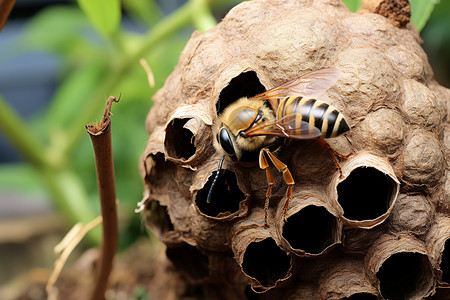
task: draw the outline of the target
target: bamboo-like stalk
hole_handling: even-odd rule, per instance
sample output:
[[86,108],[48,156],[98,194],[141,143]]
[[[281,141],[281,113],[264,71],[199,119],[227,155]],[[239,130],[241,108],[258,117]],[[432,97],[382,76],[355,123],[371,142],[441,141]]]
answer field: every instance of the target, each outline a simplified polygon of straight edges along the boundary
[[15,3],[15,0],[0,0],[0,31],[4,26],[9,15]]
[[120,101],[113,96],[109,96],[107,103],[102,119],[99,123],[86,125],[86,130],[90,135],[94,150],[95,159],[97,174],[97,182],[103,219],[103,229],[100,261],[99,266],[98,275],[94,289],[91,295],[91,300],[105,299],[105,292],[109,275],[112,269],[113,261],[118,242],[118,228],[116,202],[115,181],[111,137],[111,123],[110,116],[112,103]]

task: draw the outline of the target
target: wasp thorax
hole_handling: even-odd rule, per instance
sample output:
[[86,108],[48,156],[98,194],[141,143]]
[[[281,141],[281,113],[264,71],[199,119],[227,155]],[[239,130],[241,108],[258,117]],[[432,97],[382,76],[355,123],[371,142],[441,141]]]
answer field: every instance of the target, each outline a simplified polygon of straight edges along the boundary
[[231,158],[235,161],[240,161],[243,156],[247,156],[247,152],[253,152],[258,151],[263,147],[273,142],[275,138],[266,136],[248,136],[247,131],[253,128],[258,124],[275,118],[273,111],[265,105],[263,101],[255,101],[246,97],[242,97],[225,108],[219,117],[221,124],[218,129],[216,139],[223,151]]
[[256,120],[259,115],[256,109],[246,106],[238,107],[231,112],[229,116],[229,126],[232,130],[234,134],[238,134],[243,131],[249,128]]

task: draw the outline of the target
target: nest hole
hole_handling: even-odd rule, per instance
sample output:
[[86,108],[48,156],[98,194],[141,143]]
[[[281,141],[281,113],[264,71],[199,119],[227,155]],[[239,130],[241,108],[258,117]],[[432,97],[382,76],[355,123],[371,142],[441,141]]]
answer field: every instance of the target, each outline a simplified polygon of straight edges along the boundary
[[218,100],[216,104],[216,109],[218,115],[230,104],[242,97],[251,97],[260,94],[266,90],[264,86],[260,82],[257,76],[255,71],[249,71],[243,73],[232,79],[229,83],[221,92]]
[[440,268],[442,272],[442,280],[447,283],[450,284],[450,239],[447,239],[445,243],[444,248],[442,255],[442,259],[441,261]]
[[343,298],[343,300],[377,300],[378,298],[377,296],[370,293],[356,293],[348,297]]
[[169,215],[167,211],[167,206],[160,205],[159,201],[151,201],[147,206],[147,210],[148,212],[146,216],[146,221],[147,225],[155,230],[157,230],[159,235],[161,236],[170,231],[173,231],[174,229],[173,223],[171,221]]
[[164,142],[164,145],[168,155],[169,156],[176,159],[182,159],[187,160],[195,154],[196,148],[194,144],[195,138],[194,134],[188,129],[184,127],[187,122],[192,119],[188,118],[181,119],[174,119],[167,125],[166,130],[166,134]]
[[166,161],[163,153],[158,152],[158,153],[150,155],[148,159],[153,162],[153,165],[149,172],[146,176],[146,181],[153,187],[160,187],[166,185],[173,180],[175,170],[175,166],[171,161]]
[[275,286],[276,282],[286,277],[291,267],[290,256],[278,247],[272,238],[267,238],[261,241],[250,243],[245,251],[245,252],[242,264],[243,271],[249,276],[256,279],[263,287],[271,287]]
[[249,284],[248,286],[246,286],[244,293],[246,297],[247,300],[256,300],[260,297],[257,296],[260,294],[258,294],[254,291],[253,290]]
[[334,243],[334,238],[337,225],[337,219],[331,214],[325,208],[311,205],[306,207],[289,217],[283,227],[283,237],[291,246],[294,250],[302,250],[311,254],[319,254],[329,246]]
[[371,220],[378,218],[387,212],[391,203],[391,199],[393,198],[394,188],[396,184],[392,178],[380,171],[371,167],[358,167],[351,172],[350,175],[337,186],[338,197],[338,201],[344,211],[344,215],[347,219],[356,221]]
[[419,253],[405,252],[394,254],[387,259],[376,274],[380,284],[380,291],[383,298],[392,300],[401,299],[410,299],[418,296],[417,294],[425,291],[430,285],[433,276],[430,264],[427,256]]
[[170,260],[173,264],[176,269],[181,271],[191,278],[196,280],[200,280],[205,278],[209,276],[209,260],[207,256],[203,254],[196,248],[188,244],[184,243],[180,246],[176,247],[167,248],[166,255]]
[[[233,172],[223,168],[222,170],[213,172],[206,183],[203,188],[198,191],[195,200],[197,206],[200,211],[207,216],[213,217],[217,217],[221,214],[225,214],[227,213],[232,214],[238,211],[240,202],[246,199],[246,195],[239,188],[235,174]],[[211,190],[211,196],[209,204],[207,201],[208,195]],[[221,172],[217,178],[216,179],[217,172]],[[213,181],[215,181],[214,187],[212,185]]]

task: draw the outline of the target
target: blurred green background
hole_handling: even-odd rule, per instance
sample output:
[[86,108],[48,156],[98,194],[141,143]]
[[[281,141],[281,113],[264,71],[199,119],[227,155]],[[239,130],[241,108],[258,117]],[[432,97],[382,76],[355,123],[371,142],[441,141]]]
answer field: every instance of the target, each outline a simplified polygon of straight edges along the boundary
[[[163,84],[166,77],[171,73],[186,42],[195,29],[204,31],[215,25],[238,0],[192,0],[188,1],[124,0],[73,1],[67,0],[22,0],[17,2],[4,29],[0,34],[0,266],[0,285],[30,267],[50,267],[54,258],[50,250],[76,221],[88,222],[99,214],[99,210],[93,153],[89,137],[85,132],[84,125],[100,119],[108,95],[122,96],[120,103],[113,105],[113,144],[120,223],[120,250],[125,249],[141,235],[145,234],[138,214],[134,213],[137,202],[141,200],[143,187],[138,170],[138,163],[148,138],[144,122],[152,103],[150,98]],[[422,38],[437,80],[444,86],[450,87],[450,1],[414,0],[412,4],[414,22],[421,31]],[[139,62],[142,57],[146,60],[155,77],[155,86],[150,88],[146,73]],[[90,234],[85,246],[99,244],[99,230]],[[344,1],[353,11],[359,7],[361,1]]]

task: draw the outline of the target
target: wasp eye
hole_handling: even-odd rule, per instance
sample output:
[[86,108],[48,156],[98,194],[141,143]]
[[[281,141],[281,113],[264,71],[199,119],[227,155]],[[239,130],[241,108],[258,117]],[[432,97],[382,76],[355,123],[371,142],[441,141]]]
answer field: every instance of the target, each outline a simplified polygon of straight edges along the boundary
[[221,128],[218,134],[217,138],[219,143],[225,152],[230,156],[235,156],[236,154],[234,148],[232,139],[229,133],[225,128]]

